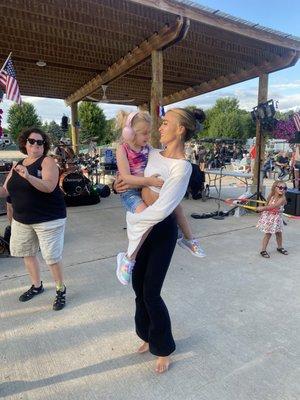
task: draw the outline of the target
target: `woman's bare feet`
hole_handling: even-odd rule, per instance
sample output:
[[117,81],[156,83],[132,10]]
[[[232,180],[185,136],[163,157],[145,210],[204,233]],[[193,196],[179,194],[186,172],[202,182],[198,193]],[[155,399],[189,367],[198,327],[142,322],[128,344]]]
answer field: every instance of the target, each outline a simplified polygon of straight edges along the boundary
[[138,348],[138,353],[140,353],[141,354],[146,352],[149,351],[149,343],[145,342]]
[[157,358],[155,371],[158,373],[163,373],[167,371],[171,362],[170,357],[168,356],[164,357],[159,357]]

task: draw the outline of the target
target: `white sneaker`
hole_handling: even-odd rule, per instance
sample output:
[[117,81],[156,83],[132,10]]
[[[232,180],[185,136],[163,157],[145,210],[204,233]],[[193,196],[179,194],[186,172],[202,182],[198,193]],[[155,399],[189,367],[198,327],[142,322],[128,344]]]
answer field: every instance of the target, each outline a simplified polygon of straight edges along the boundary
[[117,255],[117,267],[116,274],[118,279],[123,285],[127,285],[130,283],[132,272],[135,262],[136,261],[129,260],[126,256],[126,254],[122,252]]
[[188,240],[184,238],[181,239],[177,241],[177,242],[179,246],[187,250],[193,255],[200,258],[206,257],[206,255],[204,251],[200,246],[200,242],[196,239]]

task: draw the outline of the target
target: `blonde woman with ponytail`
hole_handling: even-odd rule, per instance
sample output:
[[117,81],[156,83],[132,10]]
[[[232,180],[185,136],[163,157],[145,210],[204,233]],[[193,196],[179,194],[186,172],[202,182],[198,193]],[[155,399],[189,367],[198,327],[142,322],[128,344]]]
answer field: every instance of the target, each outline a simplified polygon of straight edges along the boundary
[[[127,210],[127,232],[129,240],[129,245],[127,253],[119,253],[118,258],[117,276],[123,284],[128,284],[132,270],[132,282],[136,297],[136,311],[135,315],[136,333],[143,341],[137,352],[142,353],[148,350],[157,357],[155,370],[159,373],[167,372],[170,362],[170,355],[175,349],[175,343],[172,334],[169,313],[160,293],[173,253],[177,240],[177,223],[189,237],[181,242],[182,246],[198,257],[205,256],[198,243],[193,237],[189,225],[183,213],[180,203],[186,192],[192,169],[191,164],[185,160],[184,143],[192,138],[197,131],[200,123],[204,121],[205,116],[202,110],[189,111],[177,108],[167,112],[159,129],[164,150],[150,148],[148,144],[150,127],[150,120],[146,122],[145,115],[141,112],[131,113],[123,119],[122,132],[122,142],[117,150],[117,161],[120,175],[114,188],[121,193],[123,203]],[[131,192],[138,188],[139,192]],[[136,261],[133,269],[135,256]]]

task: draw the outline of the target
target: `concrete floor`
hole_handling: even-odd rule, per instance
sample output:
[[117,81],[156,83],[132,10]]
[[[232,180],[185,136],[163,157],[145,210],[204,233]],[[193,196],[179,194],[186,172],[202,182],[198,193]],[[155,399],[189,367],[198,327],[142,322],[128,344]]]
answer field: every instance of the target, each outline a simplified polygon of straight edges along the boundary
[[[95,206],[69,208],[64,257],[65,273],[68,295],[66,308],[59,312],[52,311],[54,286],[46,266],[42,264],[42,276],[46,289],[44,293],[27,303],[19,303],[18,296],[29,287],[29,280],[21,259],[0,258],[0,308],[1,324],[0,351],[1,373],[0,397],[6,399],[50,399],[153,400],[300,400],[299,291],[299,264],[300,221],[288,219],[284,234],[285,244],[290,253],[287,257],[277,253],[274,240],[270,246],[271,259],[264,259],[258,254],[262,235],[255,228],[257,215],[249,214],[238,218],[230,216],[221,221],[209,219],[197,220],[189,218],[196,236],[200,238],[207,255],[206,259],[196,259],[177,246],[164,287],[163,294],[171,315],[177,348],[170,371],[160,376],[154,372],[154,357],[150,354],[139,355],[135,353],[139,342],[135,335],[133,322],[134,298],[132,289],[119,284],[115,276],[115,257],[118,251],[127,247],[124,215],[117,196],[113,195]],[[216,203],[213,199],[206,202],[186,200],[183,203],[187,214],[216,210]],[[225,197],[232,197],[242,189],[223,188]],[[3,215],[0,219],[0,231],[7,224]]]

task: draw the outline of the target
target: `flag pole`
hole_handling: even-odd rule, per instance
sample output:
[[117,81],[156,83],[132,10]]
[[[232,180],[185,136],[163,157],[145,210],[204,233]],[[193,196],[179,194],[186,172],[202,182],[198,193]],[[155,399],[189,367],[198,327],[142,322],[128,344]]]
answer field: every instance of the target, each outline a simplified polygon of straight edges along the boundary
[[1,69],[0,72],[1,73],[4,69],[8,61],[12,54],[12,52],[10,52],[8,56]]

